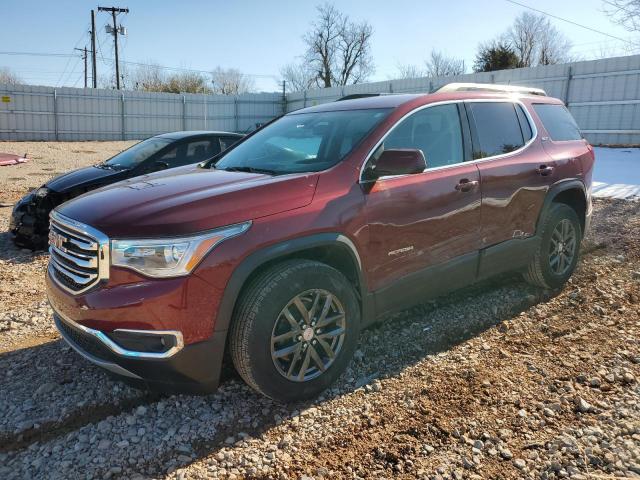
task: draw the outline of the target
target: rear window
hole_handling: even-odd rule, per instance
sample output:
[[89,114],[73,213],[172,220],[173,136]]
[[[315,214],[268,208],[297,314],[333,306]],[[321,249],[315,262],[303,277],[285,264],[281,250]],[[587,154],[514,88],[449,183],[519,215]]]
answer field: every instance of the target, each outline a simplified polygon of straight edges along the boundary
[[570,113],[563,105],[545,104],[533,104],[534,109],[541,120],[551,139],[555,141],[564,141],[579,140],[583,138],[577,124]]
[[474,158],[476,159],[508,153],[518,149],[524,145],[524,137],[513,102],[473,102],[467,104],[472,116],[477,136],[477,143],[474,147]]

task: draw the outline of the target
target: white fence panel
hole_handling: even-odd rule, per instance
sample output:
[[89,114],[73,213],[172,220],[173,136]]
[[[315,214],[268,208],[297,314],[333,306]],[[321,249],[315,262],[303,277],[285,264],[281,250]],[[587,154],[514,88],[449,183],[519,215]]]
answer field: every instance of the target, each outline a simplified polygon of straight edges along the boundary
[[542,88],[551,96],[562,99],[569,107],[588,140],[594,144],[640,144],[640,55],[629,56],[536,67],[477,73],[446,77],[405,79],[291,93],[287,97],[287,112],[336,100],[342,96],[359,93],[409,93],[432,92],[446,83],[459,82],[510,84]]
[[139,139],[170,131],[185,130],[214,130],[247,132],[283,113],[336,100],[345,95],[361,93],[429,93],[449,82],[470,82],[520,85],[543,88],[549,94],[566,102],[587,138],[594,144],[640,144],[640,55],[564,64],[469,74],[449,77],[403,79],[289,93],[284,100],[281,93],[244,94],[238,96],[154,93],[146,92],[43,87],[24,85],[12,86],[0,85],[0,140],[95,140]]

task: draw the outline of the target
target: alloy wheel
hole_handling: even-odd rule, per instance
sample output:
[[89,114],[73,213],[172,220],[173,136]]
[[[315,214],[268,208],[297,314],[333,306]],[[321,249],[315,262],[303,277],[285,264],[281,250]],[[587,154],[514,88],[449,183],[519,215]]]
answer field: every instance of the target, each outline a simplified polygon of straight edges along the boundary
[[307,381],[319,376],[331,366],[342,348],[346,331],[345,311],[339,300],[331,292],[321,289],[312,289],[299,294],[289,301],[280,313],[273,328],[271,339],[271,357],[279,373],[289,380],[299,382]]
[[577,237],[575,228],[571,221],[567,219],[563,219],[557,224],[552,233],[549,249],[549,265],[552,272],[556,275],[560,276],[565,274],[571,267],[576,251],[576,241]]

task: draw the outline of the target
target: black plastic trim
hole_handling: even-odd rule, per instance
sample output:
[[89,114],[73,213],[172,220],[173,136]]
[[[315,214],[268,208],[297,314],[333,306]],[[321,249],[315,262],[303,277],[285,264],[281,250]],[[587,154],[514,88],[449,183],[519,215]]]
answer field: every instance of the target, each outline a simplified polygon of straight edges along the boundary
[[[585,198],[585,202],[588,210],[588,205],[585,185],[583,182],[577,179],[566,179],[557,182],[550,186],[549,190],[548,190],[544,200],[543,206],[540,211],[536,225],[536,235],[541,235],[539,229],[541,226],[544,215],[548,210],[552,202],[561,192],[573,189],[577,189],[581,191]],[[584,218],[584,223],[587,224],[587,218]],[[589,212],[585,212],[587,215]]]
[[475,282],[479,257],[479,253],[475,251],[436,265],[431,266],[403,277],[392,284],[375,291],[376,314],[379,315],[406,308],[468,285]]
[[353,242],[344,235],[339,233],[323,233],[289,240],[269,246],[246,257],[234,271],[224,292],[215,323],[215,331],[226,331],[229,327],[237,299],[246,281],[254,271],[268,262],[306,250],[319,247],[339,245],[346,249],[351,255],[358,272],[358,282],[361,290],[357,293],[362,300],[362,313],[361,318],[368,318],[371,312],[371,297],[368,293],[366,281],[362,268],[360,256]]

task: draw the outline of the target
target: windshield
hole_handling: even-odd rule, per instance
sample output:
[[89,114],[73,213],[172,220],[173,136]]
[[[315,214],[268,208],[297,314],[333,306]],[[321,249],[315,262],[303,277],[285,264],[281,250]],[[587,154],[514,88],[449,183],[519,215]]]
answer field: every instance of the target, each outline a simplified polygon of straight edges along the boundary
[[297,114],[286,115],[255,134],[225,154],[215,165],[216,169],[260,172],[274,174],[321,171],[333,166],[343,158],[376,126],[386,117],[391,109],[366,109]]
[[173,141],[170,139],[153,137],[138,143],[109,159],[103,165],[113,168],[120,169],[130,169],[135,167],[153,155]]

